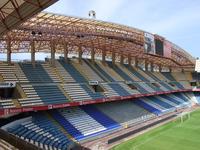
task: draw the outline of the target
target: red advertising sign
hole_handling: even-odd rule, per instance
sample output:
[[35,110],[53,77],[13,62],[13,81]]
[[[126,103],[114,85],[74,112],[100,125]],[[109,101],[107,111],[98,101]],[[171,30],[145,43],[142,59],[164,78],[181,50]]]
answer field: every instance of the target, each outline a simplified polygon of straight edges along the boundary
[[200,89],[186,89],[184,90],[179,90],[160,92],[156,92],[144,94],[137,94],[126,96],[118,96],[106,98],[93,100],[88,100],[77,102],[71,102],[60,104],[40,106],[25,107],[19,108],[1,109],[0,110],[0,116],[5,116],[10,114],[14,114],[23,112],[38,111],[43,110],[47,110],[61,108],[74,106],[87,105],[87,104],[102,103],[108,101],[116,101],[120,100],[135,99],[140,97],[149,96],[164,94],[168,94],[178,92],[187,92],[196,91],[200,91]]

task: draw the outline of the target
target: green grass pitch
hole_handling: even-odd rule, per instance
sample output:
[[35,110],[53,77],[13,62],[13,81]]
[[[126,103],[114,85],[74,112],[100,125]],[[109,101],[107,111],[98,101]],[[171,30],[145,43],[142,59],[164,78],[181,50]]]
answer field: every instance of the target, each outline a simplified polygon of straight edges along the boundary
[[190,119],[186,119],[183,123],[180,122],[180,118],[175,121],[154,129],[135,138],[120,144],[111,149],[114,150],[200,150],[200,110],[198,110],[192,113],[191,112],[191,117]]

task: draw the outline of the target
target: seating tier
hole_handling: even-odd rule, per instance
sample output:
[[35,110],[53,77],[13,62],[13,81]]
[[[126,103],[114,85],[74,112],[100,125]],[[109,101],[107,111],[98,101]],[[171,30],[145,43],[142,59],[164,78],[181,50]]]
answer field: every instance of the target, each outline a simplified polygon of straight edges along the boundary
[[40,113],[34,115],[33,116],[25,121],[25,120],[22,122],[13,123],[15,124],[9,127],[9,125],[6,130],[11,133],[22,139],[35,145],[41,148],[42,149],[47,150],[51,149],[58,150],[65,150],[72,146],[73,144],[73,142],[62,132],[61,132],[59,127],[50,120],[44,114]]
[[92,106],[80,106],[82,107],[78,107],[63,109],[56,110],[52,112],[51,113],[51,114],[54,118],[56,120],[60,123],[67,132],[77,140],[79,141],[87,139],[92,137],[109,131],[120,127],[116,122],[109,118],[99,111]]

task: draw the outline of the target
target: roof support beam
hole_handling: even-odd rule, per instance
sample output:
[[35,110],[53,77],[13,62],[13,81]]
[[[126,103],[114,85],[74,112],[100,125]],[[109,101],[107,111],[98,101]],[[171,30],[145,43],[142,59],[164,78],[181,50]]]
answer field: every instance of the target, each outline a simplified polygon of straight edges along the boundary
[[[42,13],[35,15],[32,19],[28,19],[26,23],[21,24],[18,28],[9,32],[9,37],[13,37],[14,41],[10,43],[16,43],[20,46],[15,46],[11,47],[13,52],[20,52],[24,51],[27,52],[27,49],[21,49],[20,41],[23,46],[27,47],[27,41],[31,41],[33,37],[35,41],[42,41],[35,43],[35,48],[39,47],[39,50],[50,53],[50,49],[43,43],[55,40],[56,44],[56,52],[60,52],[64,53],[62,48],[65,42],[70,45],[69,50],[70,55],[72,53],[78,55],[78,47],[82,45],[83,49],[84,55],[93,54],[91,51],[92,47],[96,52],[95,57],[101,55],[100,49],[108,50],[109,59],[113,49],[115,51],[116,57],[116,62],[119,56],[124,53],[124,57],[131,54],[132,57],[137,57],[142,60],[145,59],[156,64],[161,64],[162,66],[183,67],[195,67],[189,60],[193,58],[192,57],[177,47],[178,48],[174,47],[171,58],[155,55],[148,53],[144,53],[144,36],[143,31],[128,27],[124,26],[107,23],[100,21],[90,20],[64,16],[53,14],[46,13]],[[6,42],[8,36],[3,36],[1,39],[0,44],[4,48],[0,51],[6,51]],[[30,0],[26,0],[26,4],[27,3],[32,5],[43,6],[43,1],[36,3],[31,2]],[[15,14],[10,14],[15,18],[19,18],[15,10]],[[74,30],[65,27],[71,25],[72,25]],[[71,46],[76,48],[71,50]],[[150,65],[148,65],[148,69],[150,70]],[[0,18],[5,17],[0,15]],[[87,29],[89,25],[91,28]],[[32,36],[29,35],[31,31]],[[24,16],[21,14],[22,18]],[[91,60],[93,57],[91,55]]]
[[11,40],[9,38],[7,41],[7,61],[8,65],[11,65]]
[[132,59],[130,55],[128,55],[128,65],[131,66],[132,65],[131,60],[132,62]]
[[22,23],[29,18],[51,5],[57,1],[59,0],[34,0],[36,1],[28,0],[1,0],[0,5],[1,5],[0,8],[0,34],[1,36],[10,30],[16,27]]
[[169,72],[172,72],[172,68],[170,66],[169,68]]
[[79,63],[82,63],[82,47],[80,45],[78,48],[78,59]]
[[55,50],[56,46],[55,48],[55,42],[53,41],[50,42],[51,52],[51,63],[52,67],[55,67],[55,56],[56,48]]
[[31,62],[33,66],[34,68],[35,66],[35,41],[31,41]]
[[95,51],[93,47],[91,50],[91,59],[92,63],[95,63]]
[[134,60],[135,62],[135,67],[138,68],[138,58],[136,56]]
[[159,72],[162,72],[162,67],[163,66],[159,65],[158,64]]
[[124,57],[122,53],[120,59],[120,64],[123,65],[124,63]]
[[150,71],[153,72],[154,72],[154,66],[153,62],[150,62]]
[[64,43],[64,57],[66,64],[68,61],[68,47],[67,43]]
[[148,71],[148,61],[146,60],[145,59],[144,64],[145,71]]
[[115,63],[115,59],[116,57],[114,49],[112,52],[112,62],[113,66]]
[[102,50],[102,62],[105,66],[105,62],[106,52],[105,50]]

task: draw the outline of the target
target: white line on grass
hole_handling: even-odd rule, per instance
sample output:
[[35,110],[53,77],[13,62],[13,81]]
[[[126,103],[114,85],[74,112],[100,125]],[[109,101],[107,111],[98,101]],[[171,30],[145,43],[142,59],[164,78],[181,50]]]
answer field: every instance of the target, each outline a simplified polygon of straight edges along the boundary
[[[130,150],[140,150],[138,149],[139,147],[139,146],[143,145],[152,140],[162,135],[166,132],[173,129],[179,125],[180,124],[178,124],[174,126],[168,130],[164,130],[164,131],[158,133],[158,134],[147,139],[143,142],[138,144],[134,147]],[[147,131],[147,133],[148,133],[148,132]]]

